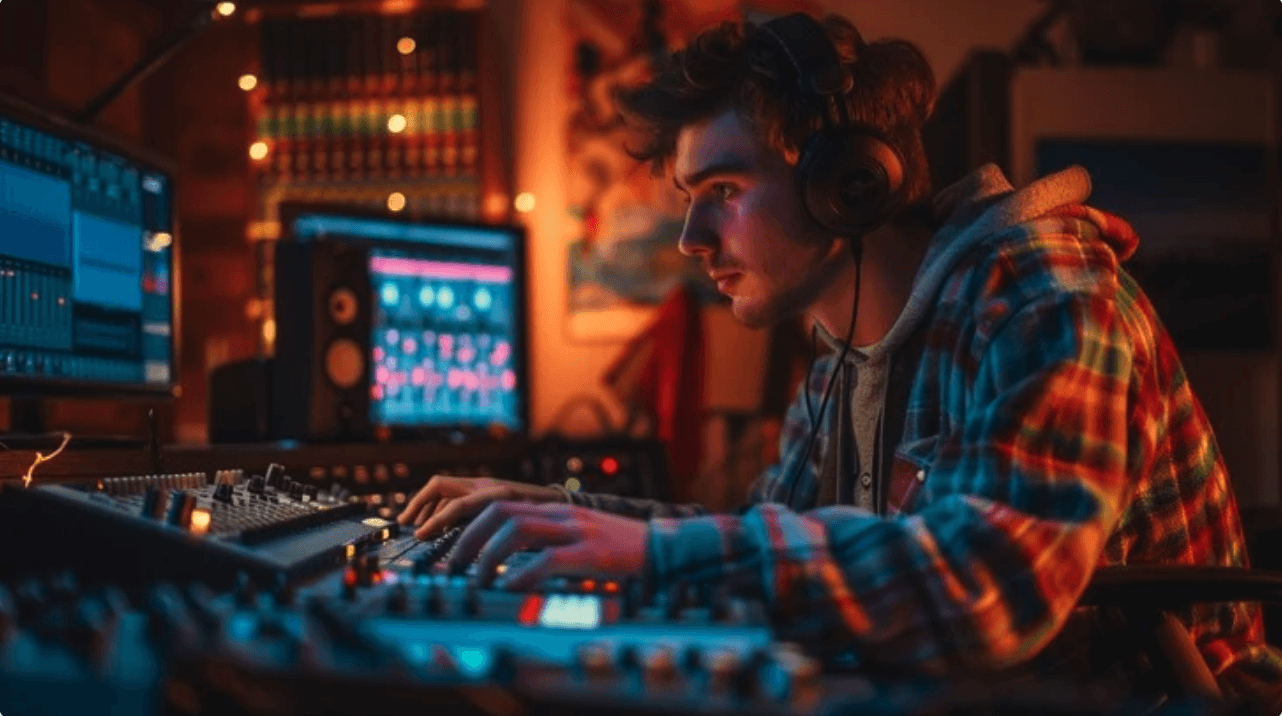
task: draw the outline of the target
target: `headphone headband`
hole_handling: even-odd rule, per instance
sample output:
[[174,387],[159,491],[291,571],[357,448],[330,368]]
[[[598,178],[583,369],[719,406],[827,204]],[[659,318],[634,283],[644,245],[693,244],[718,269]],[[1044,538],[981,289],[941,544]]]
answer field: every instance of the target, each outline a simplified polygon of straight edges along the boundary
[[825,106],[824,121],[831,126],[840,126],[850,123],[845,97],[853,87],[853,78],[843,65],[835,48],[821,25],[812,17],[804,13],[794,13],[768,21],[759,27],[759,31],[776,44],[793,68],[798,92]]
[[[839,235],[860,237],[887,221],[901,205],[905,171],[902,156],[889,140],[874,128],[850,121],[849,95],[854,86],[854,78],[843,64],[836,48],[822,25],[809,14],[795,13],[771,20],[759,26],[755,35],[776,46],[795,73],[796,86],[801,99],[816,104],[824,126],[804,141],[798,166],[799,189],[808,213],[818,224]],[[856,32],[855,43],[861,50],[864,44]]]

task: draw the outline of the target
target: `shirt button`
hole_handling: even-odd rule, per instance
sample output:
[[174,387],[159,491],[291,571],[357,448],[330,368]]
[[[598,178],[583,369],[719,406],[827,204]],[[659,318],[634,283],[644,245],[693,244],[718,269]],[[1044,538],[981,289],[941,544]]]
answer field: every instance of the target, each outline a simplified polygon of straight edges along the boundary
[[870,473],[864,472],[861,477],[861,484],[865,487],[871,486],[872,480]]
[[917,471],[915,476],[917,481],[924,482],[926,475],[925,469]]

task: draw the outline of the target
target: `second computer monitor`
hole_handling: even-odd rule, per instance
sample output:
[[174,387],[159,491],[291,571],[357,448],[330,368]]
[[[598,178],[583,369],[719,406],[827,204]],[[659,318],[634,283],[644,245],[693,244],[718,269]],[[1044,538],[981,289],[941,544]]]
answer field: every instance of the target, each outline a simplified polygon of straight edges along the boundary
[[345,243],[364,248],[369,294],[369,331],[365,373],[369,398],[369,425],[412,430],[501,428],[506,432],[523,433],[528,427],[524,277],[524,232],[518,227],[421,221],[322,206],[286,205],[282,210],[284,241]]

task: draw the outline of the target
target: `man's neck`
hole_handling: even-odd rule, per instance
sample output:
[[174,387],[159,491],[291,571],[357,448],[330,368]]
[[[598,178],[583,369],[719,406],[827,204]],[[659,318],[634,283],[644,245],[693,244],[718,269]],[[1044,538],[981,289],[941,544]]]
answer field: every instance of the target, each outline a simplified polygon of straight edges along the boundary
[[[908,301],[932,231],[930,227],[914,224],[885,226],[864,238],[857,321],[851,342],[854,347],[869,346],[882,339],[892,327]],[[834,280],[831,287],[811,308],[810,313],[837,341],[844,340],[850,330],[851,313],[855,291],[855,265],[851,258]]]

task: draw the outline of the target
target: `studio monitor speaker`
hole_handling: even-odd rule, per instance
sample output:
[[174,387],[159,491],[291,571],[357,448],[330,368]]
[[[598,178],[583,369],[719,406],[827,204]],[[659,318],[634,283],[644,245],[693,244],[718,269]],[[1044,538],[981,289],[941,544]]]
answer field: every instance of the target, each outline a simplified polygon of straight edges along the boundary
[[276,341],[273,382],[273,408],[280,438],[317,442],[361,441],[369,439],[371,297],[367,265],[368,251],[361,246],[325,241],[300,242],[280,241],[276,243],[275,272]]

